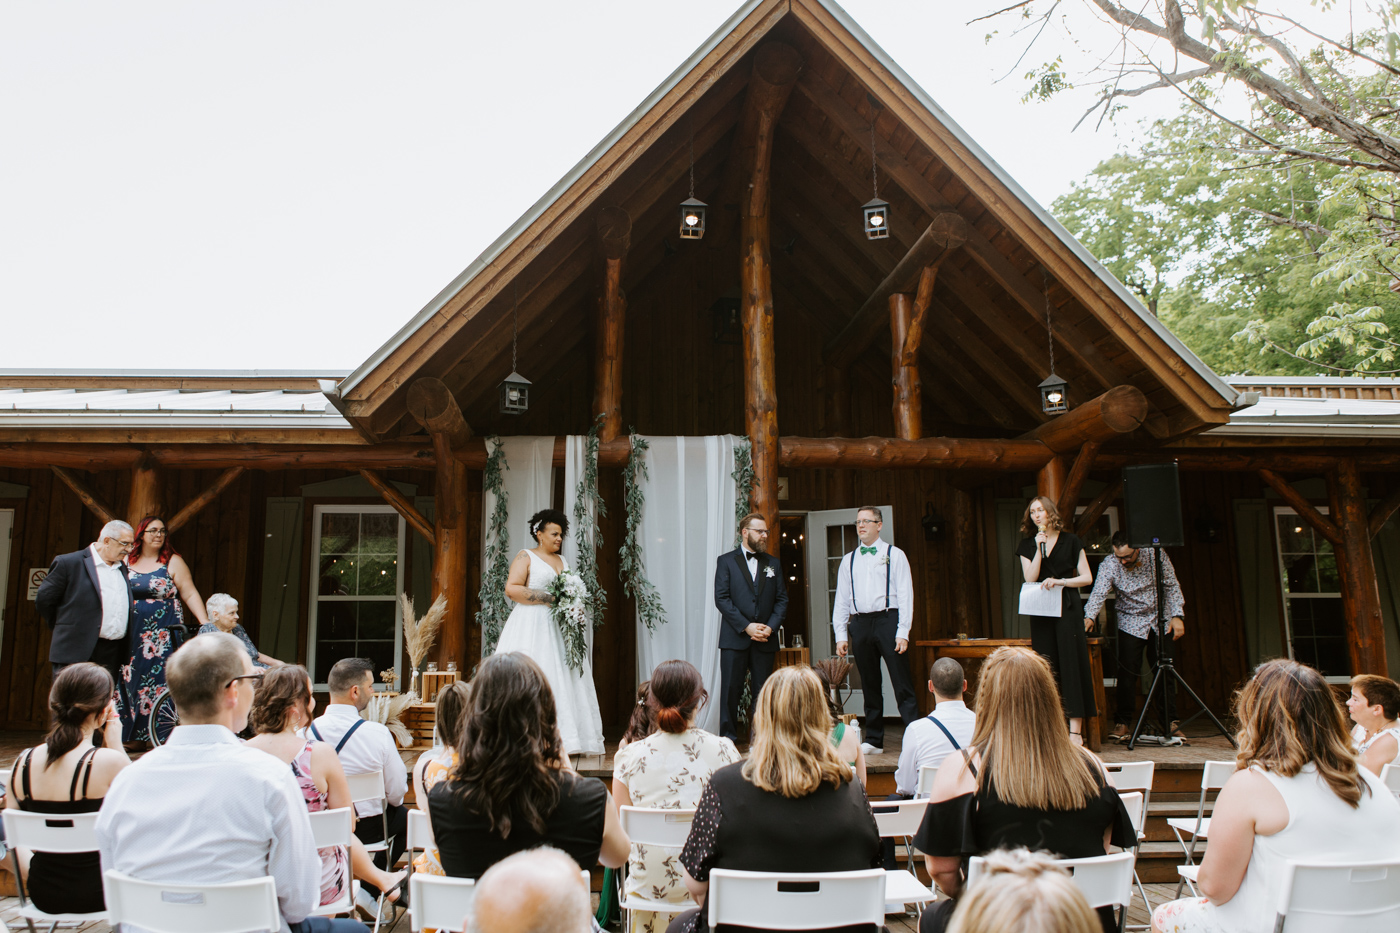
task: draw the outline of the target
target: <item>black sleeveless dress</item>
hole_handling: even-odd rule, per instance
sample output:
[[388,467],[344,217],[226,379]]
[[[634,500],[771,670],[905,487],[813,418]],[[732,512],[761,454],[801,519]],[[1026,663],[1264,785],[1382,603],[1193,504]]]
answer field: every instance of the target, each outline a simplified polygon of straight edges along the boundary
[[[49,913],[87,913],[105,910],[99,852],[57,853],[35,852],[32,858],[26,887],[30,899],[37,908]],[[63,815],[98,812],[103,799],[87,799],[87,793],[93,757],[98,750],[94,747],[85,752],[76,765],[68,801],[52,801],[32,798],[30,768],[33,749],[27,749],[12,771],[11,784],[13,788],[16,774],[24,797],[17,801],[21,811]],[[78,796],[80,779],[82,796]]]
[[[1097,715],[1095,696],[1080,589],[1062,586],[1061,613],[1059,617],[1030,616],[1032,649],[1049,660],[1058,682],[1065,714],[1069,718],[1092,717]],[[1061,530],[1053,547],[1042,561],[1039,582],[1049,578],[1070,579],[1078,575],[1079,560],[1085,548],[1078,536]],[[1017,546],[1017,556],[1034,561],[1038,544],[1033,538],[1024,538]]]

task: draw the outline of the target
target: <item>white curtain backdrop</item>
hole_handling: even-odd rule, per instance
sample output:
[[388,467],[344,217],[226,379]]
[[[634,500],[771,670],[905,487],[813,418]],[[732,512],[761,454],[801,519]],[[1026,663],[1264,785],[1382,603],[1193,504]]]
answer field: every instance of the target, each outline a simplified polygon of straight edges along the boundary
[[[564,477],[564,511],[572,526],[563,543],[562,554],[569,568],[575,569],[579,567],[578,557],[581,540],[590,540],[596,528],[595,506],[591,499],[585,503],[587,528],[578,528],[574,522],[574,511],[576,506],[578,485],[585,472],[587,455],[587,436],[583,435],[566,435]],[[588,655],[591,661],[593,646],[593,629],[590,624],[586,633]]]
[[732,435],[697,437],[647,436],[649,478],[641,483],[645,504],[640,527],[646,576],[658,589],[668,620],[652,634],[638,621],[638,681],[646,680],[658,662],[674,659],[688,660],[699,669],[711,698],[696,725],[717,733],[720,715],[720,657],[718,645],[720,618],[713,599],[714,572],[718,557],[735,546],[735,522],[734,445],[741,439]]
[[[528,534],[527,521],[534,513],[553,504],[553,453],[554,437],[520,436],[507,436],[499,439],[506,459],[502,476],[503,489],[507,497],[508,515],[505,527],[508,557],[513,560],[519,549],[536,546]],[[485,553],[491,517],[495,508],[496,496],[489,492],[483,492],[483,516],[482,553]]]

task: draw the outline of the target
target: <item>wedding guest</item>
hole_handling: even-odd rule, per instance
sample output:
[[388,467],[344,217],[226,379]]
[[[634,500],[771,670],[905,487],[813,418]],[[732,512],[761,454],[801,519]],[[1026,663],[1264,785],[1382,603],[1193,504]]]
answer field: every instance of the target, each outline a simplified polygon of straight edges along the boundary
[[605,785],[599,780],[582,778],[570,769],[559,735],[554,697],[542,670],[530,657],[517,652],[495,653],[483,661],[473,682],[470,706],[465,716],[458,745],[458,765],[449,778],[428,791],[429,806],[442,866],[450,877],[479,878],[492,865],[517,851],[550,844],[570,855],[583,870],[596,864],[618,868],[628,856],[629,842],[619,824]]
[[[301,733],[312,720],[315,704],[310,677],[305,668],[295,664],[265,672],[258,685],[248,720],[257,733],[247,744],[272,755],[288,765],[301,791],[308,813],[351,806],[351,794],[342,766],[332,747],[323,742],[307,739]],[[320,906],[335,903],[345,894],[345,864],[349,858],[353,877],[375,885],[377,889],[391,891],[386,900],[396,902],[406,882],[407,872],[391,875],[377,868],[363,843],[353,836],[349,848],[337,846],[319,849],[322,867]]]
[[181,721],[165,744],[149,752],[119,774],[109,790],[96,825],[102,868],[151,882],[213,884],[273,877],[282,921],[280,933],[367,933],[367,927],[356,921],[307,916],[319,903],[321,866],[301,792],[290,770],[274,757],[240,742],[235,733],[244,730],[254,695],[253,682],[260,677],[240,643],[231,635],[217,633],[193,639],[172,654],[165,675]]
[[239,621],[239,602],[226,593],[214,593],[206,603],[209,621],[200,627],[199,633],[222,632],[230,634],[239,639],[248,653],[256,668],[263,669],[280,666],[286,663],[264,654],[259,651]]
[[752,512],[739,521],[740,546],[718,557],[714,579],[714,604],[720,613],[719,644],[721,659],[720,734],[736,741],[746,676],[750,679],[752,694],[756,696],[773,669],[778,647],[777,633],[784,620],[789,601],[779,559],[766,551],[770,533],[762,515]]
[[130,656],[133,604],[125,558],[134,546],[134,532],[127,522],[113,520],[104,525],[95,543],[79,551],[56,557],[36,594],[36,609],[52,630],[49,657],[55,675],[67,664],[90,661],[106,668],[116,684],[123,683],[122,667]]
[[949,927],[949,933],[1002,933],[1015,930],[1019,933],[1099,933],[1099,920],[1066,870],[1056,865],[1049,856],[1022,848],[992,851],[986,855],[982,874],[959,904]]
[[[966,859],[1000,848],[1023,846],[1051,850],[1056,857],[1077,858],[1105,855],[1110,843],[1127,849],[1136,845],[1136,832],[1101,763],[1092,753],[1073,744],[1063,725],[1063,712],[1049,663],[1042,656],[1024,647],[1002,647],[993,652],[980,670],[976,722],[970,745],[944,761],[935,776],[925,817],[913,842],[925,855],[925,866],[940,888],[953,899],[961,895]],[[920,923],[920,933],[945,930],[955,900],[950,900],[925,910]],[[1106,931],[1118,929],[1110,907],[1099,912]]]
[[199,624],[207,624],[206,611],[187,564],[172,548],[165,521],[156,515],[141,520],[134,533],[135,546],[127,557],[128,580],[133,600],[131,652],[122,671],[125,698],[123,736],[126,743],[149,744],[149,716],[159,695],[166,687],[164,669],[169,657],[183,642],[186,634],[184,612],[186,606]]
[[690,834],[679,860],[687,890],[701,907],[681,914],[667,927],[668,933],[692,933],[705,927],[702,918],[711,872],[715,868],[772,872],[852,871],[880,867],[879,833],[862,789],[830,741],[831,716],[818,678],[810,668],[791,666],[778,669],[768,678],[754,705],[753,739],[748,759],[716,770],[702,793]]
[[838,756],[849,764],[862,787],[867,785],[867,767],[859,732],[848,727],[843,717],[843,712],[836,701],[834,687],[826,671],[818,666],[813,669],[821,684],[833,722],[831,740],[836,749]]
[[615,753],[619,753],[630,744],[653,734],[657,728],[655,711],[648,702],[650,681],[644,681],[637,687],[636,701],[632,708],[629,721]]
[[478,882],[468,929],[476,933],[591,933],[590,896],[587,883],[572,858],[555,848],[542,846],[506,857],[486,871]]
[[[12,768],[5,808],[56,815],[98,812],[114,777],[131,762],[120,746],[120,722],[113,699],[113,684],[110,674],[101,666],[87,662],[65,666],[55,678],[48,698],[52,726],[42,745],[22,751]],[[38,909],[51,913],[88,913],[105,910],[100,862],[97,852],[75,853],[34,852],[18,849],[19,863],[30,899]],[[94,748],[93,739],[100,733],[105,733],[105,744]]]
[[[421,755],[415,765],[413,776],[416,806],[426,816],[431,827],[428,799],[429,790],[448,777],[457,764],[457,745],[464,716],[470,701],[470,682],[455,681],[439,690],[436,697],[434,736],[435,746]],[[437,847],[426,847],[414,861],[414,870],[436,875],[444,875]]]
[[1234,713],[1241,727],[1236,737],[1238,770],[1227,780],[1216,801],[1205,855],[1200,865],[1196,888],[1203,897],[1175,900],[1159,905],[1153,913],[1154,931],[1218,931],[1228,933],[1273,929],[1287,862],[1343,862],[1392,861],[1400,856],[1400,802],[1368,768],[1358,766],[1341,708],[1330,685],[1317,670],[1288,659],[1276,659],[1264,663],[1236,696]]
[[1378,776],[1386,764],[1400,761],[1400,705],[1400,685],[1386,677],[1366,674],[1353,677],[1351,681],[1351,692],[1346,704],[1351,719],[1356,725],[1352,733],[1357,742],[1359,762]]
[[[616,805],[660,809],[694,809],[714,770],[741,760],[732,741],[697,728],[694,722],[709,699],[699,670],[683,659],[662,662],[653,672],[646,704],[654,715],[658,730],[626,747],[614,756],[613,794]],[[687,890],[673,869],[678,850],[653,846],[632,846],[628,868],[626,895],[680,903],[687,899]],[[635,911],[633,931],[658,933],[664,929],[671,914]]]

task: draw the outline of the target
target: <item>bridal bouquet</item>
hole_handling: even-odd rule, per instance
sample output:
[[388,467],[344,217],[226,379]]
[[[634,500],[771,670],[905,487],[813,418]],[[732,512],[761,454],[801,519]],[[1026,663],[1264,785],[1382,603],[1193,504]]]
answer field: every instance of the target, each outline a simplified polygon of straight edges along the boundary
[[572,669],[582,674],[586,651],[585,634],[589,626],[588,613],[588,593],[582,577],[572,570],[563,570],[547,588],[553,599],[551,614],[563,637],[566,663]]

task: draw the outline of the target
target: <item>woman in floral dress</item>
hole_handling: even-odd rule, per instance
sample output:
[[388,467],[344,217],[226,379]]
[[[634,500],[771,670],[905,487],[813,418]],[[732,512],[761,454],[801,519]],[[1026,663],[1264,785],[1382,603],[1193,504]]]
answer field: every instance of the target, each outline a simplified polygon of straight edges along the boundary
[[119,686],[124,743],[149,742],[148,719],[157,698],[166,685],[165,668],[167,659],[185,638],[182,600],[200,624],[207,624],[206,610],[187,564],[171,547],[166,524],[160,517],[147,517],[136,528],[136,546],[128,557],[130,587],[134,602],[132,622],[136,629],[131,642],[136,653],[122,669],[122,682]]
[[[659,664],[651,677],[647,703],[656,713],[657,732],[626,746],[614,759],[614,798],[616,805],[661,809],[694,809],[713,771],[741,760],[733,742],[695,727],[695,717],[708,698],[699,671],[687,661],[675,660]],[[629,860],[625,894],[681,905],[688,898],[678,860],[679,850],[634,845]],[[663,933],[674,914],[635,910],[632,930],[627,933]]]

